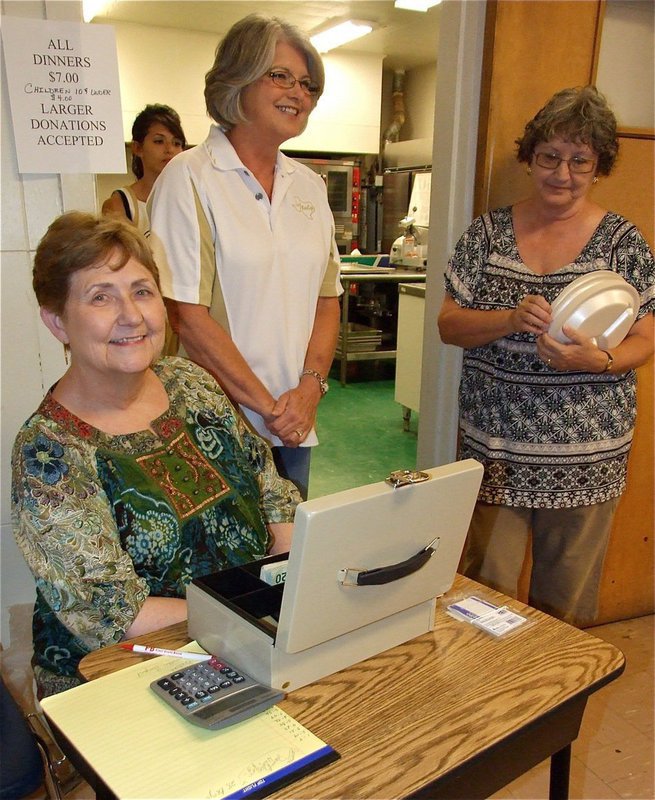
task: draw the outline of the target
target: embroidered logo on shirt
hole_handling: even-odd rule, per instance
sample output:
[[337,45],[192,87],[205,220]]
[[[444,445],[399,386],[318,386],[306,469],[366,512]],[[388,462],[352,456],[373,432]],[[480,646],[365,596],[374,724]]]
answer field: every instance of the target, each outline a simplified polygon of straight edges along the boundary
[[303,201],[300,197],[297,196],[294,198],[294,202],[292,206],[295,210],[304,215],[309,219],[313,219],[316,210],[314,204],[310,201]]
[[140,467],[161,486],[180,518],[185,519],[229,492],[230,488],[219,473],[197,448],[187,433],[183,431],[162,449],[135,459]]

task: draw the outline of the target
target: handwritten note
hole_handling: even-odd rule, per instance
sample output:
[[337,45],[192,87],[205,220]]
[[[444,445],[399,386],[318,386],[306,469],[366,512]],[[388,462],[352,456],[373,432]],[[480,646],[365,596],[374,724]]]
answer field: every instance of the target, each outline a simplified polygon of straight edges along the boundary
[[273,707],[255,717],[222,730],[214,731],[204,729],[187,722],[148,689],[151,681],[179,667],[179,660],[161,657],[128,668],[41,701],[44,711],[119,798],[211,798],[246,797],[250,791],[260,790],[273,779],[290,773],[307,762],[334,752],[322,741],[279,708]]
[[14,132],[20,173],[88,173],[121,172],[126,169],[118,69],[114,30],[111,26],[4,16],[2,20],[2,35]]

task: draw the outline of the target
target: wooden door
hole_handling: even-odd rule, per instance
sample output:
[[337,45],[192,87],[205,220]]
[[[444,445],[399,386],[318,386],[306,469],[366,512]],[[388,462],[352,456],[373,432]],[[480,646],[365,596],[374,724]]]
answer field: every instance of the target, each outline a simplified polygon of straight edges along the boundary
[[[651,613],[654,608],[654,549],[653,545],[654,517],[653,488],[654,484],[654,365],[652,360],[637,370],[638,387],[637,394],[638,415],[628,468],[628,485],[618,507],[605,566],[600,602],[599,623]],[[655,137],[652,132],[627,132],[620,136],[619,158],[615,169],[607,179],[600,179],[594,190],[594,199],[603,206],[621,214],[637,225],[649,243],[651,249],[655,249],[655,208],[652,177],[655,173]]]

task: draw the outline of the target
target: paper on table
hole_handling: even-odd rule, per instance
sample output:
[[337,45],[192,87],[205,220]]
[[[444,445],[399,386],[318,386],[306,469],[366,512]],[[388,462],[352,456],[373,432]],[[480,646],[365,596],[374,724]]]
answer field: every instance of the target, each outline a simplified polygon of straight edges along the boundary
[[265,778],[313,754],[328,755],[334,752],[317,737],[276,706],[245,721],[218,731],[206,730],[186,721],[156,696],[148,687],[151,681],[180,667],[178,658],[157,657],[42,700],[44,712],[119,798],[224,798],[247,787],[260,791]]

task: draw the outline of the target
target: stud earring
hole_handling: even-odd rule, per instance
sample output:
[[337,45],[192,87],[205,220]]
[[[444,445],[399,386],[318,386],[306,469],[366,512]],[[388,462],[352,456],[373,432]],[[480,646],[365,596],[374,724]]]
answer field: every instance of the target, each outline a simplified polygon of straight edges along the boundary
[[531,167],[527,167],[527,173],[528,175],[532,175],[532,171]]
[[599,183],[598,182],[598,177],[596,176],[594,176],[592,183],[595,184]]

